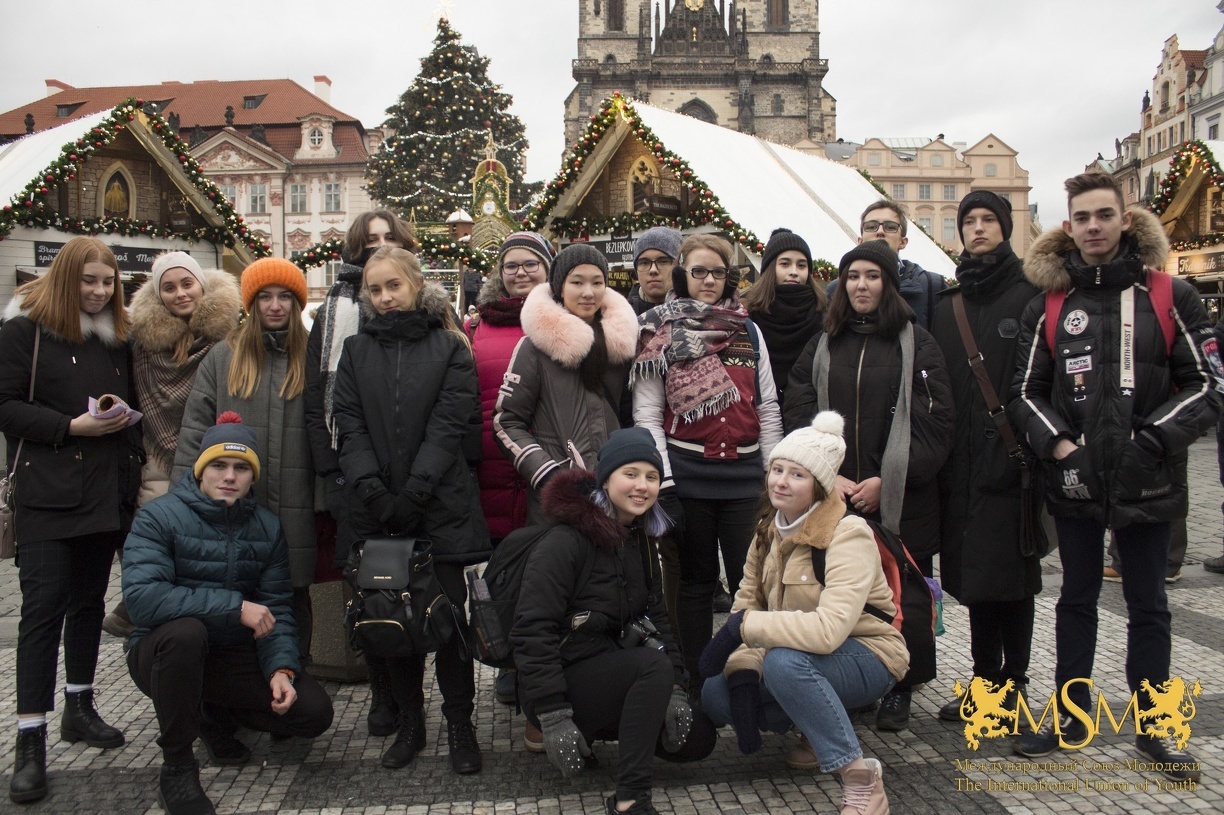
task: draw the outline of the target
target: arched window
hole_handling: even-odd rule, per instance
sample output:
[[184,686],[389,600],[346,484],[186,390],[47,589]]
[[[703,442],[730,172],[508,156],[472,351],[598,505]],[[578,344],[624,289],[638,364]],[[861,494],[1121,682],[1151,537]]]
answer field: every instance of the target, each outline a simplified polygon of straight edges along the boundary
[[604,64],[613,65],[617,63],[616,55],[612,54],[607,54],[604,59]]
[[1169,107],[1170,85],[1168,81],[1162,82],[1160,93],[1160,109],[1162,112],[1167,111]]
[[761,56],[759,60],[760,65],[765,66],[772,66],[774,63],[774,59],[771,53],[766,53]]
[[120,162],[114,162],[100,175],[103,180],[98,192],[98,217],[127,219],[135,217],[137,187],[128,169]]
[[681,113],[711,124],[717,124],[717,116],[712,108],[706,103],[699,99],[694,99],[683,105],[678,111]]

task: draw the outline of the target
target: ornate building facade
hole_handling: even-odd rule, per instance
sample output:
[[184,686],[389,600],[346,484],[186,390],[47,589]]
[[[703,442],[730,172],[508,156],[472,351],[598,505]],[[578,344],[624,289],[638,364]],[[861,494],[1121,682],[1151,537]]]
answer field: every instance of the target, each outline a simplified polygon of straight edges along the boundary
[[566,101],[566,140],[571,145],[583,133],[601,102],[615,92],[712,123],[788,145],[803,141],[824,142],[836,140],[836,100],[822,88],[829,61],[820,57],[818,0],[655,0],[579,0],[578,58],[572,63],[576,85]]

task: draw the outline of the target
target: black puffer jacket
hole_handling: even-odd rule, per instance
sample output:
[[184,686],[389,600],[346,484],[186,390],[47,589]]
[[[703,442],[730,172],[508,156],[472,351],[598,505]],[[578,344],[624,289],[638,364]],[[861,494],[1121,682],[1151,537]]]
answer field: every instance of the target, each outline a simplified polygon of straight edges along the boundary
[[[20,541],[54,540],[102,532],[127,531],[135,508],[143,451],[139,424],[101,437],[69,436],[70,421],[87,410],[89,398],[111,393],[137,407],[131,383],[128,346],[115,336],[113,313],[108,308],[96,315],[80,315],[84,342],[74,343],[42,328],[33,403],[27,402],[36,325],[23,315],[21,298],[10,301],[0,333],[0,429],[6,438],[9,473],[15,471],[15,519]],[[13,463],[22,438],[21,461]]]
[[[1131,209],[1132,222],[1117,258],[1101,266],[1086,266],[1070,238],[1060,231],[1047,233],[1033,245],[1024,267],[1027,278],[1041,290],[1069,291],[1059,319],[1053,354],[1045,339],[1045,297],[1034,298],[1025,309],[1020,339],[1021,361],[1012,386],[1009,417],[1047,467],[1047,500],[1052,515],[1093,519],[1116,529],[1130,524],[1170,521],[1187,514],[1188,490],[1174,478],[1176,460],[1216,422],[1220,404],[1207,354],[1216,347],[1212,331],[1197,291],[1185,281],[1173,279],[1174,343],[1167,357],[1164,334],[1148,294],[1148,269],[1162,269],[1169,248],[1160,222],[1144,209]],[[1128,290],[1134,292],[1133,395],[1125,393],[1121,380],[1121,301]],[[1064,438],[1082,446],[1061,461],[1053,462],[1052,449]]]
[[963,603],[1021,600],[1041,590],[1040,560],[1019,556],[1020,509],[1020,470],[1016,459],[1010,457],[984,402],[956,323],[951,296],[962,296],[967,318],[995,391],[1004,405],[1016,365],[1016,351],[1020,330],[1020,315],[1037,290],[1024,279],[1022,263],[1006,242],[993,252],[980,258],[964,260],[956,272],[959,286],[940,297],[932,322],[932,333],[946,360],[955,406],[952,452],[939,477],[943,539],[940,557],[942,587]]
[[[885,340],[873,331],[874,324],[852,325],[829,342],[829,408],[841,414],[845,421],[846,452],[839,474],[857,483],[880,474],[900,388],[902,360],[899,340]],[[919,559],[938,552],[941,537],[935,476],[946,459],[950,445],[953,404],[943,357],[930,334],[917,324],[913,327],[915,347],[910,399],[910,444],[900,534],[909,551]],[[808,343],[792,370],[784,418],[786,433],[809,425],[818,408],[817,386],[813,376],[813,362],[822,331]]]
[[430,284],[421,296],[422,309],[376,316],[366,322],[360,333],[346,340],[336,376],[333,413],[340,443],[339,460],[351,496],[352,524],[360,537],[385,533],[380,522],[372,516],[362,499],[381,485],[393,495],[408,491],[428,494],[423,533],[432,540],[437,561],[466,565],[486,560],[491,547],[479,503],[478,488],[464,456],[463,444],[479,408],[477,378],[471,352],[461,336],[442,327],[442,315],[449,306],[444,289]]
[[[663,600],[656,549],[638,525],[626,529],[596,506],[588,496],[595,488],[595,473],[569,468],[552,478],[543,491],[544,510],[561,523],[536,543],[525,570],[511,635],[523,703],[537,715],[564,706],[567,698],[564,669],[569,665],[618,648],[616,640],[626,622],[647,615],[657,628],[673,664],[678,684],[683,676],[682,661],[673,640]],[[608,620],[603,631],[570,628],[573,617],[583,610],[598,613],[600,620]],[[593,547],[594,560],[588,581],[582,586],[576,585]]]

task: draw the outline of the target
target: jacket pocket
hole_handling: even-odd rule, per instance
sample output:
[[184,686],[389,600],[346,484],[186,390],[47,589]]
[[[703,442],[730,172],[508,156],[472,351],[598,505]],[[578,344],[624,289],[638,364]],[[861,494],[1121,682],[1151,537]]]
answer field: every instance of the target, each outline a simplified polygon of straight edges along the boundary
[[1046,485],[1047,495],[1052,502],[1061,503],[1096,503],[1103,499],[1099,478],[1094,466],[1088,446],[1081,446],[1060,461],[1047,463],[1048,476]]
[[76,444],[55,445],[25,444],[22,450],[22,456],[15,474],[15,496],[17,503],[25,508],[43,510],[66,510],[78,507],[83,499],[84,468],[80,450]]
[[1158,457],[1145,450],[1133,440],[1128,440],[1121,449],[1111,489],[1112,501],[1119,504],[1133,504],[1171,495],[1174,490],[1171,464],[1168,456]]

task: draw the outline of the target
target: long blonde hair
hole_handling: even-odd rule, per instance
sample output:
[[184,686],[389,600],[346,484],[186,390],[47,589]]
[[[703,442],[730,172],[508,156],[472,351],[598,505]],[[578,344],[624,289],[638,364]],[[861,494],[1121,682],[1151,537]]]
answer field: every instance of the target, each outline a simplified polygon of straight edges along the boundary
[[[404,277],[413,290],[413,309],[420,309],[422,297],[427,285],[419,260],[414,253],[403,248],[386,245],[381,247],[371,255],[364,267],[362,286],[366,288],[365,275],[376,263],[385,261],[391,265]],[[447,306],[439,316],[444,329],[455,333],[461,338],[470,352],[471,345],[467,335],[458,324],[451,308]]]
[[86,264],[93,262],[103,263],[115,273],[114,289],[109,305],[113,315],[115,338],[121,341],[126,339],[130,323],[124,304],[122,283],[114,254],[106,244],[94,237],[80,236],[73,238],[58,252],[46,274],[17,288],[13,295],[24,297],[23,307],[29,319],[73,343],[85,342],[81,327],[81,278]]
[[[247,399],[254,394],[260,383],[264,367],[266,352],[263,339],[263,328],[257,312],[251,311],[246,315],[245,320],[230,333],[226,340],[233,353],[230,364],[227,380],[228,393],[232,396]],[[279,396],[286,400],[295,398],[303,392],[305,381],[305,362],[308,334],[301,318],[302,306],[295,297],[291,300],[287,342],[288,362],[286,377],[280,389]]]

